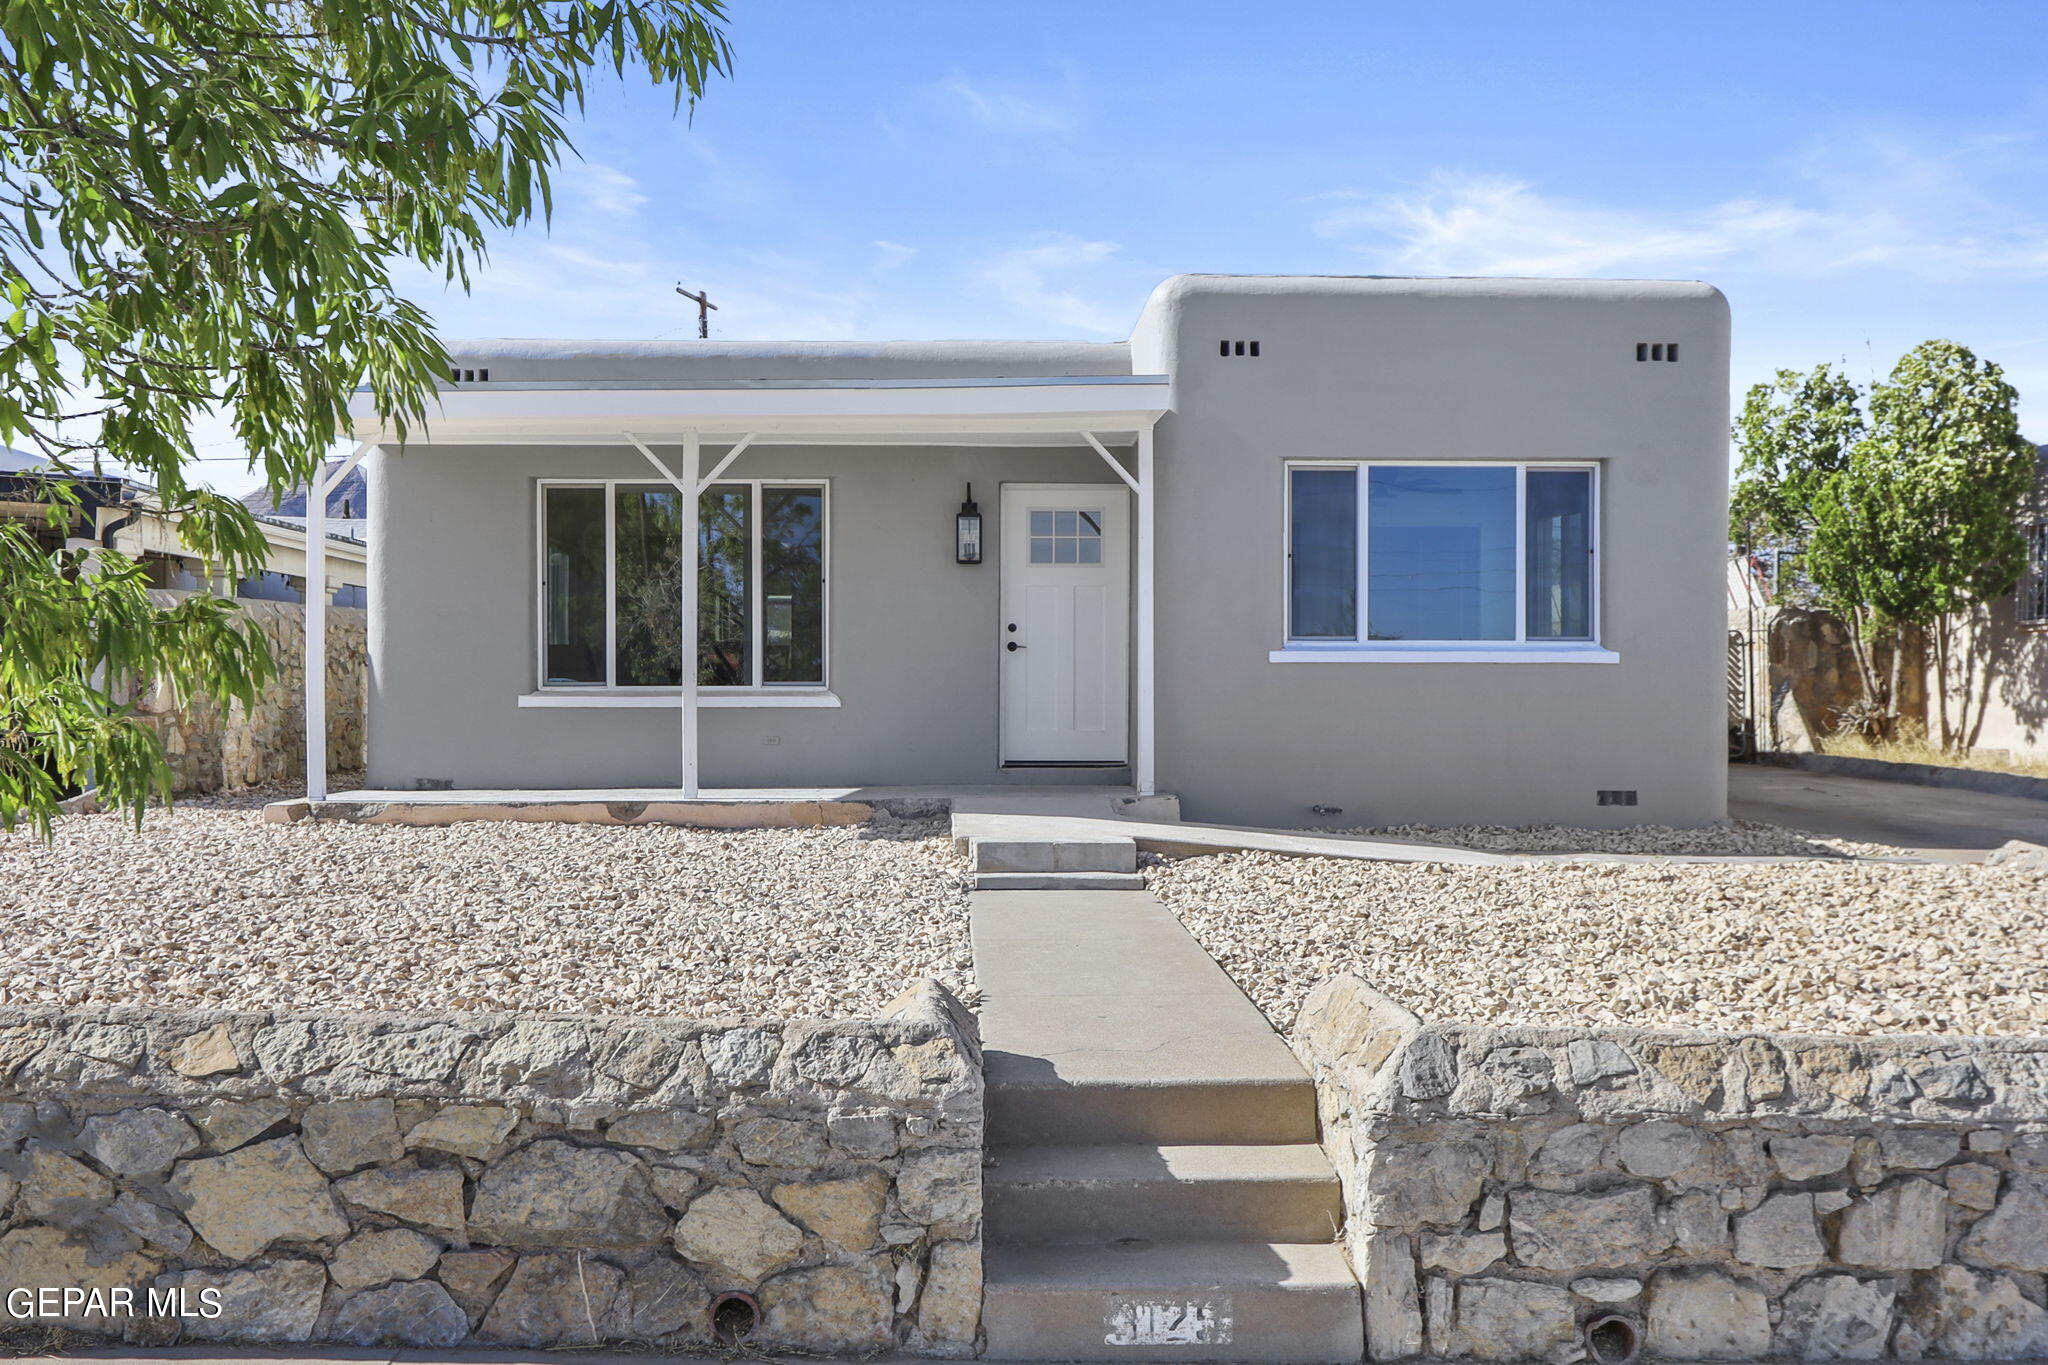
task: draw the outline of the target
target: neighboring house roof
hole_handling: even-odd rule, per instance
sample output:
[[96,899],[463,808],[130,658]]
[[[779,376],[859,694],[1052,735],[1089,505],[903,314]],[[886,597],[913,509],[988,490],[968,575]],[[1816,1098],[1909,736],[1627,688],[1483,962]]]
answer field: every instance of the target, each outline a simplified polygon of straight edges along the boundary
[[9,447],[0,447],[0,474],[15,474],[29,472],[45,468],[48,462],[44,457]]
[[[368,504],[365,471],[358,465],[331,490],[325,513],[333,521],[356,521],[364,519]],[[280,499],[273,500],[268,489],[260,489],[243,496],[242,503],[259,516],[273,517],[302,524],[307,514],[308,489],[302,487],[292,490]],[[340,465],[340,461],[330,461],[322,469],[323,478]]]

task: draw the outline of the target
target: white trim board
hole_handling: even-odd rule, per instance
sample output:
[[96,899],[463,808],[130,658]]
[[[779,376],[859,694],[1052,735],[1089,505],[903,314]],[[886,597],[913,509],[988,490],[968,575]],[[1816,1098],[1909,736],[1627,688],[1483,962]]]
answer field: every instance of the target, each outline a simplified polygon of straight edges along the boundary
[[[556,709],[673,709],[681,706],[681,693],[596,690],[581,692],[561,690],[520,694],[516,703],[519,708]],[[836,709],[843,705],[838,695],[830,691],[806,690],[747,690],[699,692],[697,706],[708,709]]]

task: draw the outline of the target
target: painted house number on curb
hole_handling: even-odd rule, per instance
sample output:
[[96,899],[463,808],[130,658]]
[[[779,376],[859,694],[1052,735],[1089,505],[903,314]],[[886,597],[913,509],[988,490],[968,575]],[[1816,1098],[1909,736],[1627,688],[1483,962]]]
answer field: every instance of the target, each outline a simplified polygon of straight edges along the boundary
[[1112,1346],[1188,1345],[1221,1345],[1232,1341],[1233,1305],[1228,1297],[1202,1301],[1122,1302],[1112,1307],[1105,1319],[1105,1343]]

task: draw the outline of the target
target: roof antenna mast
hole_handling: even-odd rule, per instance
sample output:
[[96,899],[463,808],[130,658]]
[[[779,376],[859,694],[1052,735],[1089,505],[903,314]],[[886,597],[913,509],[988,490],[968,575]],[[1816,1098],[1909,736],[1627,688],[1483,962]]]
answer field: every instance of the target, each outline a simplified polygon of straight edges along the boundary
[[675,290],[679,295],[696,303],[699,311],[699,339],[708,339],[708,311],[716,311],[717,305],[711,303],[708,298],[708,290],[698,293],[691,293],[678,284]]

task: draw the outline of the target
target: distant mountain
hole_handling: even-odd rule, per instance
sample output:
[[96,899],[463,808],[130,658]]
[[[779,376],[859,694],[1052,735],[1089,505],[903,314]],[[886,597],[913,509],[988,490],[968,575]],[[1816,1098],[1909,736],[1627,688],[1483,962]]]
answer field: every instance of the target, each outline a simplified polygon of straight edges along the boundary
[[[328,517],[343,520],[362,520],[367,518],[367,490],[364,469],[359,465],[345,476],[329,495],[325,512]],[[308,489],[299,487],[273,503],[268,490],[260,489],[241,498],[243,505],[259,515],[304,518],[307,514]],[[335,460],[323,467],[323,478],[341,463]]]

